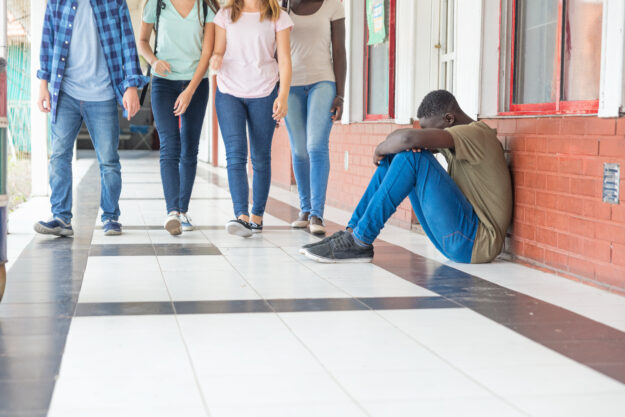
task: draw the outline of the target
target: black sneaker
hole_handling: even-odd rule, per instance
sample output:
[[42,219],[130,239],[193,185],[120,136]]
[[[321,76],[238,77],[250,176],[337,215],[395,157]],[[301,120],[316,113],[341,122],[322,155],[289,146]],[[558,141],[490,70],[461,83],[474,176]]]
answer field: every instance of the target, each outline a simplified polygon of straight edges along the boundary
[[243,237],[248,237],[252,236],[253,232],[250,223],[240,219],[235,219],[228,222],[225,227],[227,232],[231,234]]
[[323,263],[362,263],[371,262],[373,258],[374,252],[372,245],[365,246],[361,246],[356,243],[351,233],[347,232],[323,244],[316,245],[304,250],[304,255],[313,260]]
[[345,230],[341,230],[341,231],[336,232],[330,236],[316,242],[304,245],[300,248],[299,252],[300,254],[304,254],[305,250],[312,247],[319,245],[324,244],[332,240],[336,239],[345,233],[349,233]]
[[252,232],[255,233],[261,233],[263,229],[263,223],[259,224],[252,222],[249,223]]

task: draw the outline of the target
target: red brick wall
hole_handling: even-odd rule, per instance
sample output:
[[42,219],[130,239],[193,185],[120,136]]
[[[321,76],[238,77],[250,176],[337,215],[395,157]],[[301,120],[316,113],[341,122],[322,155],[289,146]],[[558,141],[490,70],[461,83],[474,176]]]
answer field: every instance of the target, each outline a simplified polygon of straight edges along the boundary
[[[509,157],[514,181],[515,207],[513,226],[511,230],[511,244],[506,249],[519,261],[546,268],[557,273],[586,281],[618,291],[625,291],[625,180],[621,180],[620,205],[610,205],[601,201],[603,162],[619,162],[622,174],[625,170],[625,119],[601,119],[593,117],[558,117],[490,119],[484,121],[496,128]],[[350,210],[355,207],[375,168],[371,161],[374,148],[392,130],[403,126],[387,123],[360,123],[349,125],[335,124],[330,140],[331,169],[327,200],[329,205]],[[274,140],[273,155],[274,183],[282,186],[293,184],[286,131],[282,127]],[[414,218],[407,199],[392,218],[392,223],[408,228]],[[349,151],[349,168],[344,170],[345,151]]]
[[[400,127],[407,127],[389,123],[363,123],[348,125],[343,125],[336,123],[333,127],[330,139],[330,161],[331,165],[327,198],[327,205],[353,211],[363,193],[375,169],[372,160],[373,150],[391,131]],[[292,174],[289,143],[285,126],[279,128],[274,138],[272,153],[272,184],[285,187],[296,183]],[[410,204],[407,199],[399,208],[390,223],[409,229],[413,216]],[[349,164],[346,172],[344,163],[346,150],[349,154]]]
[[509,155],[515,191],[515,210],[510,251],[520,259],[554,270],[565,275],[581,278],[618,291],[625,291],[625,181],[621,180],[619,205],[602,203],[602,186],[603,164],[607,162],[620,163],[622,173],[625,168],[625,119],[604,119],[590,117],[551,117],[484,120],[496,129]]

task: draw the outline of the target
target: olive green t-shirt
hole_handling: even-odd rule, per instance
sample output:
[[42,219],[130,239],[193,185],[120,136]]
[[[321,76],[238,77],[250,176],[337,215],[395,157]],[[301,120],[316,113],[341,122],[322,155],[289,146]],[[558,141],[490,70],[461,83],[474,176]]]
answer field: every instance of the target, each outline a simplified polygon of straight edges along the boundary
[[483,122],[478,121],[467,125],[460,125],[445,129],[452,135],[454,143],[454,149],[439,149],[448,162],[448,173],[474,208],[475,212],[479,219],[479,223],[472,254],[471,263],[490,262],[500,253],[504,242],[506,231],[510,223],[512,215],[512,190],[510,173],[504,155],[503,148],[496,135],[496,131]]

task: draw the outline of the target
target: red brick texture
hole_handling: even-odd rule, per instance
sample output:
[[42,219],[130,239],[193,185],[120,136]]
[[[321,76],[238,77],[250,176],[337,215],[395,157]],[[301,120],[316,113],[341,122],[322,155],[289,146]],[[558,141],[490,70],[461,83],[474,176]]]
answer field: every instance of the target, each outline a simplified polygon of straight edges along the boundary
[[515,202],[514,224],[510,231],[512,243],[509,251],[519,259],[570,276],[592,281],[596,284],[618,291],[625,291],[625,197],[622,179],[619,206],[602,202],[602,186],[603,164],[609,162],[621,163],[621,170],[625,169],[625,119],[603,119],[589,115],[588,117],[558,117],[491,119],[486,122],[497,130],[508,155],[514,180]]
[[[613,119],[601,119],[593,116],[583,117],[561,117],[486,119],[486,123],[497,129],[509,159],[514,186],[515,208],[513,224],[510,230],[510,244],[505,249],[519,261],[621,292],[625,292],[625,180],[621,180],[620,205],[602,203],[602,186],[603,164],[607,162],[620,163],[621,172],[625,172],[625,118]],[[360,123],[349,125],[334,124],[330,140],[331,169],[327,198],[328,205],[350,210],[354,208],[362,194],[375,168],[372,162],[372,155],[376,145],[393,130],[404,126],[388,123]],[[272,154],[273,180],[274,184],[284,187],[295,183],[292,173],[286,128],[281,127],[275,136]],[[391,223],[408,228],[415,222],[410,203],[406,200],[391,219]],[[346,152],[349,164],[345,170]]]

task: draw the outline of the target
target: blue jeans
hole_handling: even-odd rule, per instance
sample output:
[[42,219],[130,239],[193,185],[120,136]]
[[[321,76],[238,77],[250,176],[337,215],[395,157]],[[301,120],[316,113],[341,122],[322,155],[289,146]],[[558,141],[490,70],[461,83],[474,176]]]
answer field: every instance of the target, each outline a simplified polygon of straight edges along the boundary
[[405,198],[409,196],[413,208],[424,231],[438,250],[451,260],[463,263],[470,263],[479,220],[472,206],[453,180],[437,161],[430,151],[416,152],[408,151],[383,158],[347,226],[353,229],[355,237],[366,243],[372,243],[378,235],[386,222]]
[[336,94],[336,82],[323,81],[311,85],[291,87],[289,98],[286,124],[290,140],[294,172],[298,188],[301,211],[317,217],[323,218],[330,165],[329,154],[329,137],[333,122],[330,111]]
[[271,146],[276,123],[272,117],[273,111],[273,104],[277,96],[277,86],[268,97],[250,99],[237,97],[227,94],[223,94],[217,89],[215,102],[218,120],[226,150],[227,168],[229,187],[233,202],[234,213],[236,217],[243,215],[249,215],[249,188],[246,167],[248,155],[248,145],[246,125],[249,131],[249,143],[253,172],[253,178],[252,215],[263,216],[268,197],[271,179]]
[[72,214],[72,159],[75,141],[84,120],[92,140],[99,164],[101,177],[101,199],[100,203],[103,213],[101,217],[102,221],[113,220],[118,220],[120,213],[119,204],[122,182],[118,150],[119,138],[119,124],[117,103],[115,99],[98,102],[76,100],[61,90],[58,100],[56,121],[51,126],[52,151],[49,167],[50,186],[52,191],[50,199],[53,215],[67,223],[71,222]]
[[154,77],[152,83],[151,99],[154,118],[160,141],[160,165],[161,177],[166,203],[167,212],[176,211],[187,213],[197,170],[197,159],[200,136],[207,105],[209,85],[206,78],[201,81],[196,90],[186,111],[180,118],[174,115],[173,110],[176,99],[188,85],[189,81],[170,80]]

